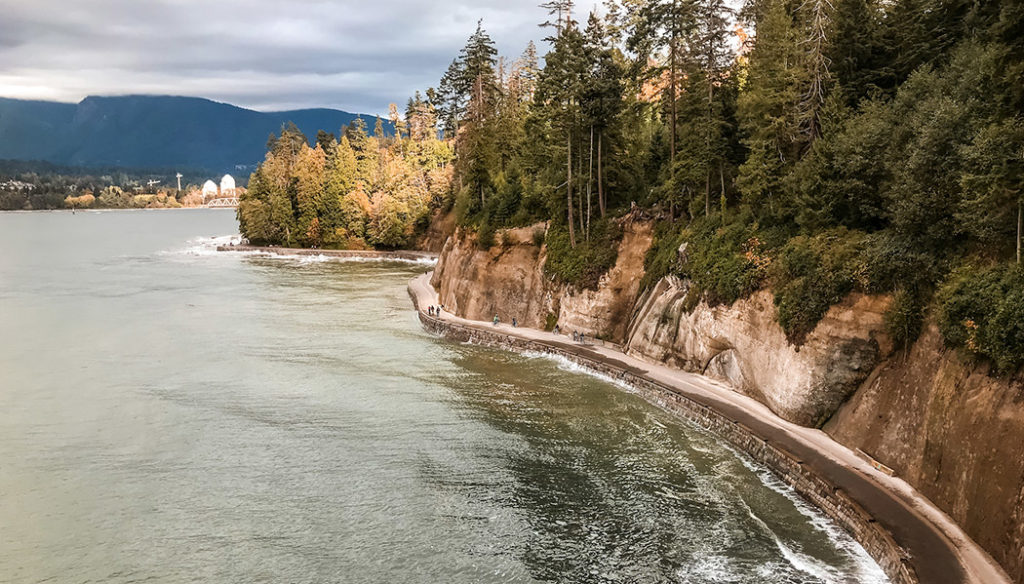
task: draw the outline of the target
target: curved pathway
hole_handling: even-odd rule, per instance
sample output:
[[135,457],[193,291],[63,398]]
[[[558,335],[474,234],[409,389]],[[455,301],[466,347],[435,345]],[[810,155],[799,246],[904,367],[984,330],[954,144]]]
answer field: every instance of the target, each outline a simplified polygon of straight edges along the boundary
[[[565,336],[527,328],[516,328],[502,324],[496,328],[503,334],[533,341],[629,372],[637,377],[652,381],[744,425],[760,438],[782,447],[831,484],[842,489],[892,535],[897,544],[909,553],[908,561],[922,584],[1010,584],[1010,580],[1003,570],[945,514],[903,480],[886,475],[872,467],[867,461],[819,430],[796,425],[779,418],[764,405],[706,377],[644,361],[607,347],[575,343]],[[438,304],[438,296],[430,284],[432,271],[411,281],[408,288],[418,309]],[[492,332],[496,329],[490,322],[466,320],[443,311],[439,320]]]

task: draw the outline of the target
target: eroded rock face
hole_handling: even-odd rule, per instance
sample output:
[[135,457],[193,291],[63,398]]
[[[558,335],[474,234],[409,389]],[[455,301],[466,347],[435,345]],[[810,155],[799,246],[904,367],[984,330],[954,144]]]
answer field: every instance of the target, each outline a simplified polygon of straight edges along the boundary
[[427,230],[419,239],[416,243],[416,249],[433,252],[441,252],[446,241],[455,232],[456,220],[454,212],[444,213],[440,211],[435,211],[431,216],[429,225]]
[[533,227],[510,230],[502,238],[514,245],[499,245],[483,251],[477,244],[475,238],[459,229],[445,244],[431,283],[439,292],[440,301],[450,312],[468,319],[489,321],[497,314],[502,321],[509,322],[515,317],[523,326],[543,329],[548,313],[557,313],[557,299],[542,270],[544,250],[532,244],[533,229],[544,229],[542,224]]
[[689,283],[672,276],[663,279],[645,295],[628,331],[626,349],[633,356],[664,363],[719,379],[766,404],[781,417],[802,425],[815,426],[824,422],[870,373],[889,348],[882,317],[887,299],[853,294],[843,303],[831,309],[800,347],[791,344],[776,321],[776,314],[770,291],[762,291],[732,305],[712,307],[701,301],[690,313],[684,309]]
[[987,368],[943,347],[938,329],[930,325],[908,352],[899,352],[878,367],[823,429],[835,439],[849,447],[860,449],[887,465],[947,513],[1006,569],[1015,582],[1024,583],[1024,380],[1020,371],[1016,376],[989,376]]
[[446,307],[457,315],[474,320],[491,320],[496,313],[503,322],[510,322],[514,316],[524,327],[544,328],[551,315],[565,332],[573,331],[619,343],[624,340],[630,312],[635,303],[644,269],[644,257],[653,237],[651,226],[648,222],[627,220],[623,226],[623,238],[619,245],[617,262],[602,279],[596,290],[580,290],[556,283],[542,272],[547,249],[533,244],[534,231],[546,229],[544,224],[500,232],[496,238],[503,243],[486,250],[479,249],[474,236],[458,230],[445,244],[432,283]]
[[640,282],[644,273],[644,260],[653,238],[652,224],[645,222],[627,222],[623,227],[623,238],[620,242],[616,264],[602,278],[596,290],[577,290],[562,288],[560,294],[560,309],[558,313],[558,321],[562,329],[568,331],[575,330],[592,337],[599,337],[615,343],[622,343],[626,336],[631,311],[638,297]]

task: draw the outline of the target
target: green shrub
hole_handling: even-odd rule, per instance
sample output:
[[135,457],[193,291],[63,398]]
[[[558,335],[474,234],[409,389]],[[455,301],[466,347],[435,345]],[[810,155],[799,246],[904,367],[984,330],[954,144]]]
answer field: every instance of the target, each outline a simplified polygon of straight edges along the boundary
[[783,247],[773,274],[774,280],[773,287],[779,322],[791,341],[800,344],[832,306],[838,303],[861,283],[866,281],[866,267],[863,260],[865,243],[864,233],[838,228],[811,237],[799,236],[792,239]]
[[655,226],[652,243],[646,254],[644,263],[645,271],[640,288],[645,290],[653,286],[664,277],[678,270],[677,260],[678,256],[678,249],[683,241],[683,232],[676,224],[667,221],[659,223]]
[[545,272],[562,282],[582,288],[595,289],[601,277],[614,265],[617,258],[618,243],[622,236],[621,230],[617,223],[609,219],[603,219],[594,222],[591,227],[591,234],[588,242],[580,233],[576,234],[577,246],[572,248],[567,227],[563,225],[554,225],[549,228],[546,238],[547,248],[547,256],[544,267]]
[[863,284],[866,292],[873,293],[885,293],[903,289],[923,295],[927,295],[944,270],[936,256],[922,251],[908,240],[890,231],[882,231],[867,236],[865,241],[864,260],[866,267],[866,280]]
[[465,187],[457,192],[454,201],[454,209],[456,220],[458,225],[471,227],[479,220],[481,209],[481,203],[479,193],[474,191],[467,187]]
[[533,245],[539,248],[544,244],[546,236],[546,229],[542,227],[538,227],[533,230],[532,235],[532,239]]
[[483,224],[478,231],[477,243],[480,248],[484,250],[488,250],[494,246],[496,242],[495,237],[495,228],[488,223]]
[[886,329],[896,347],[901,348],[907,347],[915,341],[919,335],[922,328],[924,315],[924,307],[921,297],[917,294],[906,289],[900,289],[894,294],[892,303],[884,315],[884,321]]
[[1024,364],[1024,270],[1017,266],[1003,266],[990,267],[967,267],[954,271],[939,290],[938,299],[939,308],[938,323],[946,346],[962,348],[979,357],[991,360],[999,371],[1010,372]]
[[732,303],[751,294],[762,286],[772,258],[759,236],[757,224],[744,217],[733,221],[723,226],[719,214],[708,218],[699,220],[682,233],[682,239],[688,242],[685,261],[679,265],[678,275],[690,279],[695,288],[691,293],[697,295],[691,303],[695,306],[702,298],[712,305]]
[[558,315],[549,312],[546,317],[545,321],[544,330],[549,332],[553,330],[557,324],[558,320]]

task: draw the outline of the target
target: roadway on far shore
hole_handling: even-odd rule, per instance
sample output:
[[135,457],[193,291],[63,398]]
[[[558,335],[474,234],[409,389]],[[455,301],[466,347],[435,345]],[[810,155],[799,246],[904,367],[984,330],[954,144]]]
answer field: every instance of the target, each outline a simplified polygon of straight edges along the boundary
[[[949,517],[902,479],[889,476],[872,467],[867,461],[820,430],[799,426],[783,420],[762,403],[733,391],[723,384],[700,375],[641,360],[608,347],[573,342],[569,337],[539,330],[464,319],[442,310],[440,320],[530,340],[612,365],[670,388],[677,393],[748,427],[759,437],[780,446],[803,461],[807,466],[833,485],[842,489],[892,535],[896,542],[911,555],[909,561],[922,584],[1010,584],[1010,579],[991,557],[961,530]],[[409,289],[418,310],[426,314],[427,306],[437,306],[440,300],[430,283],[430,272],[410,281]]]

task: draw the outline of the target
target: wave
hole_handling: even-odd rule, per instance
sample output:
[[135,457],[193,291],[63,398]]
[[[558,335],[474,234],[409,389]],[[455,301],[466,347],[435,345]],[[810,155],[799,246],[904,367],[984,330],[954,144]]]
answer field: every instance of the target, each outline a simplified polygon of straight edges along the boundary
[[[726,443],[718,443],[728,450],[769,489],[783,496],[792,503],[798,512],[807,518],[813,528],[823,533],[839,551],[844,552],[853,563],[855,581],[861,584],[886,584],[890,581],[881,568],[860,544],[830,519],[803,499],[797,492],[768,469]],[[786,561],[796,569],[829,584],[846,584],[846,580],[834,569],[812,557],[794,550],[788,546],[747,506],[747,511],[772,537]],[[631,393],[637,393],[634,387],[623,381],[595,371],[562,356],[534,351],[522,351],[523,355],[532,358],[542,358],[556,362],[559,369],[571,372],[584,374],[612,384]],[[708,571],[707,576],[715,576],[709,579],[716,582],[732,582],[726,578],[727,568],[723,563],[728,559],[715,556],[699,567]]]

